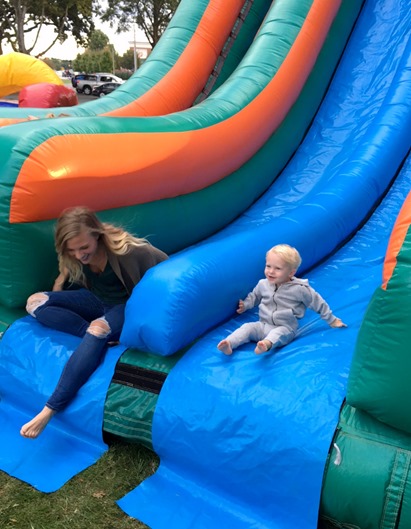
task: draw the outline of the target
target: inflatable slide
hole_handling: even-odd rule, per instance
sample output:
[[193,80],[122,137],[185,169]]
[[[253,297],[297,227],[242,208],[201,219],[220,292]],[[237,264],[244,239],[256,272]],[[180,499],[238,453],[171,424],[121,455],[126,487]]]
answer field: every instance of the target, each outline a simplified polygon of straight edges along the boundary
[[[178,111],[188,107],[196,100],[209,93],[225,80],[237,65],[252,41],[270,4],[269,0],[200,0],[196,2],[181,2],[177,11],[163,36],[145,63],[132,77],[124,87],[112,94],[104,102],[96,100],[76,108],[52,109],[47,112],[66,113],[72,116],[84,116],[104,115],[117,116],[160,115]],[[37,109],[25,110],[21,109],[16,112],[0,112],[0,127],[26,120],[28,115],[43,117],[47,114]]]
[[[184,112],[149,118],[94,117],[86,120],[72,117],[21,123],[0,129],[0,153],[5,175],[0,185],[0,217],[7,219],[6,246],[16,237],[29,245],[42,244],[42,252],[33,252],[31,263],[21,260],[18,265],[19,283],[11,285],[0,284],[0,304],[10,307],[21,306],[32,291],[47,288],[49,278],[53,275],[52,222],[64,208],[78,204],[78,200],[99,211],[110,209],[104,216],[120,222],[141,235],[149,235],[153,243],[171,254],[200,240],[226,225],[248,207],[271,183],[298,145],[321,100],[359,8],[358,1],[333,2],[333,10],[322,0],[289,1],[274,4],[244,60],[227,82],[204,102]],[[15,257],[11,255],[2,261],[1,278],[9,284],[10,266],[17,274]],[[41,240],[24,235],[33,223]],[[273,115],[271,120],[263,120],[266,113]],[[211,210],[218,210],[220,215],[208,215]],[[41,234],[42,228],[49,235],[48,239]],[[274,164],[271,153],[276,152]]]
[[[186,293],[178,301],[161,286],[155,295],[167,295],[165,304],[146,315],[158,323],[157,341],[164,353],[190,335],[191,327],[180,324],[194,307],[201,291],[201,302],[221,308],[228,298],[234,312],[238,298],[243,297],[263,274],[256,266],[256,257],[262,263],[268,246],[285,240],[298,247],[303,253],[303,273],[316,266],[307,276],[349,327],[341,331],[325,329],[323,323],[309,316],[296,341],[263,360],[253,354],[254,345],[243,346],[233,358],[221,359],[215,344],[250,316],[238,316],[202,337],[182,358],[168,376],[159,398],[153,422],[153,445],[162,462],[157,473],[119,503],[129,513],[158,529],[174,523],[181,527],[209,528],[216,519],[224,527],[293,528],[316,527],[325,461],[337,426],[336,445],[329,456],[320,522],[331,527],[407,527],[407,457],[403,431],[390,433],[391,450],[385,446],[388,430],[366,416],[346,410],[338,423],[357,335],[369,301],[381,281],[382,264],[393,223],[410,189],[411,161],[404,161],[411,147],[407,131],[410,124],[410,29],[407,3],[396,13],[397,3],[384,1],[365,5],[317,117],[293,159],[271,187],[243,216],[213,237],[181,253],[170,265],[192,263],[181,276],[173,275],[173,281],[180,281],[178,291]],[[388,410],[383,389],[398,380],[391,370],[376,391],[367,397],[368,380],[363,380],[364,363],[368,357],[366,350],[352,386],[366,411],[384,401],[384,417],[391,413],[390,426],[398,414],[391,400]],[[123,334],[125,344],[130,338],[148,346],[151,338],[141,312],[138,328],[127,327]],[[317,252],[331,253],[345,242],[343,247],[320,265]],[[161,269],[153,271],[158,286],[167,283]],[[404,383],[393,398],[401,411],[398,392],[406,399]],[[367,369],[371,378],[378,368],[374,358]],[[198,310],[194,334],[204,324]],[[157,512],[150,508],[154,498],[164,507]],[[249,280],[242,283],[251,261]],[[174,314],[161,319],[170,306]],[[374,482],[374,469],[378,469],[378,481]],[[162,327],[172,317],[170,326]],[[384,47],[388,55],[378,52]]]
[[[44,473],[45,452],[55,465],[73,462],[59,451],[66,426],[81,423],[71,412],[90,408],[88,398],[100,374],[105,381],[120,353],[161,357],[181,357],[160,389],[153,420],[153,445],[162,460],[159,472],[119,503],[123,509],[157,529],[168,526],[210,528],[217,523],[232,528],[315,528],[326,456],[339,418],[352,351],[365,308],[378,282],[389,233],[410,185],[409,165],[400,170],[410,148],[410,17],[407,1],[366,1],[346,47],[346,42],[362,5],[357,1],[274,2],[248,52],[227,80],[213,94],[189,110],[165,116],[140,118],[108,117],[51,119],[13,125],[0,130],[4,180],[0,189],[3,267],[0,300],[7,315],[20,308],[29,292],[46,286],[53,273],[52,224],[61,209],[81,197],[84,203],[96,208],[104,219],[122,222],[172,254],[171,259],[148,272],[129,300],[121,347],[80,393],[71,410],[47,430],[34,459],[23,456],[27,448],[20,444],[21,457],[11,465],[10,449],[3,446],[1,468],[44,489],[37,479]],[[221,337],[244,320],[240,317],[231,320],[237,303],[261,276],[266,249],[279,241],[296,245],[304,258],[301,270],[349,327],[343,330],[326,329],[316,319],[307,317],[296,340],[276,354],[257,358],[248,345],[228,360],[215,349]],[[1,406],[21,407],[33,391],[38,403],[50,388],[44,388],[43,361],[50,363],[62,336],[51,336],[25,317],[9,327],[0,343],[0,372]],[[32,267],[17,258],[22,253],[33,255]],[[75,344],[67,342],[58,362]],[[116,164],[110,164],[108,152],[117,154]],[[7,433],[14,428],[6,412]],[[30,381],[21,375],[30,366]],[[39,362],[38,381],[34,363]]]

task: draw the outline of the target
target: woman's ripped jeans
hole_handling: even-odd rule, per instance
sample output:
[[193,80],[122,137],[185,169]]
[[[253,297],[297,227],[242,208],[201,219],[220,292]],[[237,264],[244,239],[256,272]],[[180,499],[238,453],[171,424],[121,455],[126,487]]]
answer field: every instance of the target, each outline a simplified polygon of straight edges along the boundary
[[45,326],[83,338],[77,348],[72,354],[65,367],[58,383],[46,406],[57,412],[65,408],[75,395],[81,386],[85,383],[101,362],[106,350],[107,343],[119,339],[124,322],[124,304],[112,306],[105,305],[96,296],[86,289],[51,292],[41,292],[34,294],[28,299],[26,308],[28,313]]

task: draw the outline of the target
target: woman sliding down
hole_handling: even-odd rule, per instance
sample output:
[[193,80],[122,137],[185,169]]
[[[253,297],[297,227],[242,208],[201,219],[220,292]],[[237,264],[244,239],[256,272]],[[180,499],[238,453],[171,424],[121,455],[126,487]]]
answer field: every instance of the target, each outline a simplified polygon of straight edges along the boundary
[[[121,228],[100,221],[94,213],[84,206],[65,210],[57,222],[55,236],[55,245],[58,256],[60,273],[55,282],[51,292],[38,292],[29,297],[26,308],[28,313],[45,326],[80,337],[81,342],[68,361],[53,393],[40,413],[22,427],[20,431],[22,436],[33,439],[39,436],[54,415],[66,407],[102,361],[109,343],[118,341],[123,326],[125,304],[133,289],[148,269],[167,259],[167,255],[150,244],[147,240],[135,237]],[[68,290],[73,284],[82,288]]]

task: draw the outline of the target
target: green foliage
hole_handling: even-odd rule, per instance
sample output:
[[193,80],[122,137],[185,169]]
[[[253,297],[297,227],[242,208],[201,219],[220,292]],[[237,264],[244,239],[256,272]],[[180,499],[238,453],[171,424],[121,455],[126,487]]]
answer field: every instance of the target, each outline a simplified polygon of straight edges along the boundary
[[53,59],[46,58],[42,60],[46,65],[50,68],[54,70],[60,70],[59,65],[57,65]]
[[133,74],[134,73],[132,69],[126,69],[128,70],[121,69],[115,71],[115,75],[125,81],[129,79]]
[[100,30],[94,30],[91,34],[88,43],[88,48],[93,51],[100,51],[104,49],[109,43],[109,39],[107,35]]
[[102,72],[110,72],[114,73],[115,69],[121,67],[119,55],[116,52],[113,45],[109,43],[109,39],[107,35],[100,30],[96,30],[91,33],[86,51],[82,54],[78,54],[76,58],[73,62],[73,68],[75,71],[87,73]]
[[134,23],[144,31],[148,41],[153,48],[160,38],[170,21],[181,0],[108,0],[108,7],[104,9],[100,7],[97,11],[103,21],[117,24],[117,29],[118,33],[129,31]]
[[[0,0],[0,54],[1,52],[1,43],[8,42],[14,51],[30,54],[45,27],[53,27],[55,35],[42,51],[36,57],[42,57],[57,41],[63,42],[71,34],[79,45],[85,45],[91,32],[95,29],[92,19],[93,0],[21,0],[17,1],[11,0]],[[29,47],[26,42],[29,35],[34,43]]]
[[72,479],[57,492],[50,494],[44,494],[36,491],[30,486],[3,473],[0,473],[0,528],[5,529],[104,529],[147,529],[146,525],[128,516],[117,506],[116,501],[133,489],[156,470],[159,461],[153,453],[141,446],[112,442],[108,452],[94,465]]
[[[134,71],[134,50],[130,49],[129,48],[119,59],[119,66],[125,69]],[[139,68],[141,61],[140,57],[136,53],[137,68]]]
[[103,50],[94,51],[88,48],[83,54],[78,54],[76,58],[73,62],[73,68],[75,71],[87,73],[100,72],[113,72],[116,68],[119,61],[118,56],[111,45],[107,45]]
[[9,42],[10,36],[10,22],[14,15],[14,11],[12,6],[10,2],[5,0],[0,0],[0,54],[3,54],[2,47],[2,42]]
[[128,50],[121,56],[119,65],[123,68],[130,70],[134,70],[134,51],[130,49],[131,50]]

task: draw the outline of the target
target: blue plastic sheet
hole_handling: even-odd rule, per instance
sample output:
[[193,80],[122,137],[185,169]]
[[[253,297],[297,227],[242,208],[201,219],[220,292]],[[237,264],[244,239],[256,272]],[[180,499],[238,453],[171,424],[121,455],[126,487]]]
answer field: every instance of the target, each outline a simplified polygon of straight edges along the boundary
[[[331,329],[312,312],[305,317],[296,340],[278,352],[256,358],[253,344],[243,346],[229,359],[217,351],[216,344],[251,315],[246,312],[203,336],[172,370],[161,393],[154,417],[153,442],[161,461],[159,471],[118,503],[127,513],[147,523],[153,529],[215,529],[316,529],[324,466],[345,393],[350,363],[361,321],[372,293],[381,283],[381,272],[388,239],[397,215],[410,187],[410,162],[396,179],[410,146],[411,92],[410,13],[408,1],[381,0],[367,2],[324,102],[301,148],[275,184],[246,214],[216,236],[176,257],[193,285],[189,298],[198,299],[194,333],[211,328],[203,326],[210,307],[203,299],[215,300],[215,314],[221,317],[230,302],[234,311],[238,298],[243,297],[263,273],[265,251],[273,244],[286,241],[302,250],[304,267],[312,266],[354,235],[334,256],[307,275],[313,287],[323,295],[336,314],[348,324],[348,329]],[[155,335],[165,354],[187,337],[183,331],[194,332],[185,324],[175,298],[168,304],[183,324],[172,332],[163,328],[161,317],[154,320],[164,336]],[[194,310],[183,297],[179,300],[189,315]],[[383,204],[367,219],[381,199]]]
[[345,394],[347,377],[358,331],[369,300],[376,288],[381,284],[382,266],[388,239],[397,215],[411,185],[411,163],[408,163],[382,204],[362,230],[331,259],[308,275],[311,285],[324,296],[339,317],[348,324],[348,329],[330,329],[314,312],[307,313],[295,341],[273,354],[257,357],[253,351],[255,344],[244,345],[228,358],[216,350],[216,344],[228,333],[251,316],[246,313],[211,332],[188,352],[171,372],[160,395],[154,419],[153,436],[154,447],[162,459],[158,472],[121,500],[119,504],[128,514],[145,522],[153,529],[167,529],[174,526],[180,529],[213,529],[218,526],[228,529],[316,529],[324,465]]
[[19,105],[18,104],[17,102],[8,101],[4,100],[0,100],[0,107],[8,107],[15,108]]
[[21,426],[29,420],[41,410],[55,386],[62,370],[69,356],[79,342],[79,338],[48,329],[28,316],[13,323],[5,333],[0,343],[0,422],[2,429],[0,440],[0,469],[15,477],[28,483],[42,492],[52,492],[60,488],[67,480],[97,461],[107,449],[107,445],[103,442],[102,433],[104,402],[117,360],[124,351],[123,345],[109,348],[103,362],[64,412],[57,414],[38,438],[34,440],[25,439],[19,433]]

